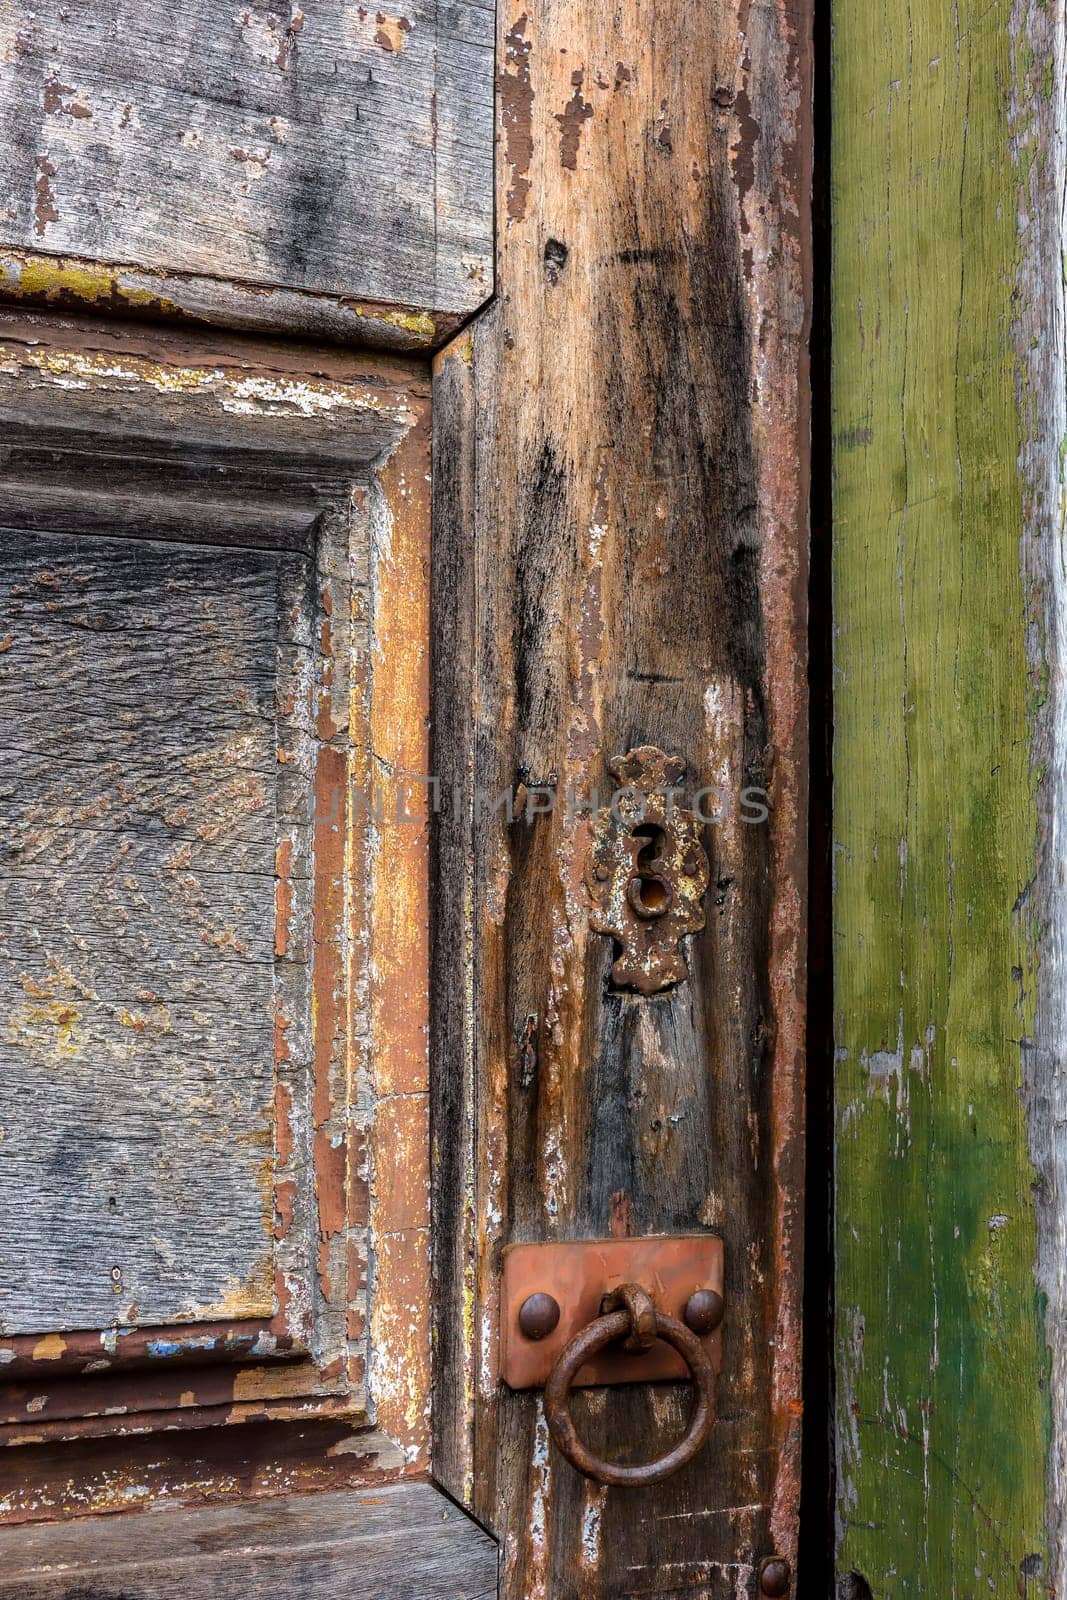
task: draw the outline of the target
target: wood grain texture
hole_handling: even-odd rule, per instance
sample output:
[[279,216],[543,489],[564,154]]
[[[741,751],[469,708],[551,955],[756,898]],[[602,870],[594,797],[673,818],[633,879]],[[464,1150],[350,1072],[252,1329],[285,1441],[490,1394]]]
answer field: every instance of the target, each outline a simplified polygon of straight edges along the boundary
[[[133,281],[140,269],[182,276],[181,308],[225,320],[245,302],[244,325],[256,319],[233,283],[298,292],[259,315],[298,332],[359,331],[361,324],[419,335],[419,317],[470,312],[492,288],[492,6],[485,0],[419,0],[388,12],[342,0],[322,4],[219,7],[206,0],[175,10],[155,0],[7,6],[0,24],[0,157],[5,175],[1,243],[35,252],[7,276],[8,288],[33,299],[63,297],[100,302],[100,279],[109,278],[104,307],[168,302],[166,283]],[[298,295],[332,298],[333,308],[300,307]]]
[[0,1533],[0,1600],[150,1600],[171,1600],[179,1591],[186,1600],[246,1600],[283,1594],[289,1600],[488,1600],[496,1594],[496,1548],[486,1534],[428,1484],[416,1482],[357,1491],[279,1498],[229,1507],[160,1511],[65,1525],[45,1524]]
[[398,351],[431,350],[446,340],[469,313],[420,309],[316,293],[298,288],[270,287],[166,270],[105,262],[0,246],[0,296],[24,305],[144,319],[198,322],[255,333],[272,331],[307,339],[326,339]]
[[1050,1567],[1044,1516],[1050,1387],[1056,1426],[1048,1502],[1054,1547],[1064,1548],[1063,1439],[1062,894],[1062,788],[1063,16],[1038,4],[860,6],[837,0],[834,11],[835,862],[838,1505],[842,1591],[910,1596],[1063,1594],[1062,1552]]
[[307,593],[307,576],[268,555],[11,532],[0,535],[0,620],[6,647],[0,666],[4,775],[0,785],[0,841],[6,864],[0,898],[0,1060],[5,1081],[0,1330],[8,1334],[133,1322],[164,1323],[273,1312],[272,1163],[275,818],[278,810],[275,709],[279,618]]
[[[435,762],[446,800],[437,842],[434,956],[437,1384],[434,1471],[501,1539],[509,1598],[754,1595],[759,1558],[794,1551],[797,1511],[804,851],[804,622],[806,565],[808,13],[629,0],[616,5],[539,3],[501,7],[499,27],[498,301],[435,361]],[[500,1251],[508,1242],[703,1228],[724,1236],[727,1306],[718,1418],[706,1454],[660,1488],[606,1491],[580,1479],[549,1445],[539,1396],[500,1389],[496,1323]],[[685,757],[688,793],[719,783],[733,800],[708,840],[714,885],[707,930],[687,943],[688,980],[654,1000],[611,990],[612,940],[590,933],[583,875],[592,789],[608,796],[607,761],[645,742]],[[688,1397],[680,1385],[588,1392],[574,1403],[581,1430],[608,1454],[646,1460],[680,1431]],[[768,791],[770,820],[749,826],[738,800],[747,784]],[[522,792],[556,792],[559,806],[523,806]],[[586,815],[567,819],[568,785]],[[497,797],[519,794],[513,818]]]

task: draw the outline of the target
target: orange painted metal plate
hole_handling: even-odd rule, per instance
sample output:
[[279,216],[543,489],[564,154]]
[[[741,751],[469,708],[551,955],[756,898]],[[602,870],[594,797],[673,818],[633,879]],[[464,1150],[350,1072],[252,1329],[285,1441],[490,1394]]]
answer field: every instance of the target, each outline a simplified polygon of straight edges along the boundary
[[[636,1281],[650,1295],[657,1309],[681,1320],[687,1300],[696,1290],[711,1289],[723,1296],[723,1242],[715,1236],[700,1234],[511,1245],[504,1251],[501,1296],[501,1376],[512,1389],[542,1387],[562,1350],[580,1330],[599,1316],[602,1297],[623,1283]],[[686,1378],[687,1369],[680,1355],[661,1339],[644,1354],[631,1355],[617,1345],[583,1366],[575,1381],[578,1386],[607,1385]],[[560,1323],[542,1340],[530,1340],[521,1333],[518,1320],[520,1307],[529,1295],[539,1292],[550,1294],[560,1304]],[[721,1328],[702,1338],[716,1371],[721,1365]]]

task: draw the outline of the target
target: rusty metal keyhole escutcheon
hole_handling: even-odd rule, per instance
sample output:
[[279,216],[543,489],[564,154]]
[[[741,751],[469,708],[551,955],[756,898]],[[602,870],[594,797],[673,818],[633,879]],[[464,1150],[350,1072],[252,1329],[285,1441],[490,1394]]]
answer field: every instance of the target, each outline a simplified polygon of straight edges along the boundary
[[704,898],[709,884],[710,866],[702,841],[705,819],[682,806],[678,787],[687,769],[683,758],[645,744],[612,759],[608,768],[619,786],[609,807],[597,811],[591,819],[591,848],[586,867],[586,883],[591,902],[590,925],[594,931],[612,935],[619,950],[612,966],[612,985],[648,996],[664,991],[685,980],[687,969],[680,947],[683,939],[705,927]]
[[[578,1332],[562,1352],[550,1374],[544,1391],[544,1409],[548,1428],[558,1449],[576,1469],[595,1481],[616,1486],[644,1486],[662,1481],[690,1462],[706,1442],[714,1419],[714,1368],[703,1345],[680,1321],[657,1310],[641,1286],[627,1283],[605,1298],[603,1314]],[[630,1465],[607,1461],[595,1455],[580,1438],[567,1405],[572,1384],[583,1364],[616,1340],[625,1340],[632,1350],[648,1349],[657,1337],[672,1345],[688,1364],[696,1392],[696,1400],[685,1435],[663,1455],[647,1463]]]

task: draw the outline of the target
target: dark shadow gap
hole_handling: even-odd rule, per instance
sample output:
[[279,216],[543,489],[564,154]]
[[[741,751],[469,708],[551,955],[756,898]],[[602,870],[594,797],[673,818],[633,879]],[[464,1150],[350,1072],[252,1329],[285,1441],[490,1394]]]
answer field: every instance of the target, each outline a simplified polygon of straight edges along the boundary
[[831,306],[831,205],[830,174],[831,36],[829,0],[815,0],[813,83],[813,312],[810,350],[812,401],[811,563],[809,599],[810,766],[806,1200],[804,1308],[804,1418],[797,1590],[807,1600],[829,1599],[834,1591],[833,1312],[833,981],[832,936],[832,774],[833,742]]

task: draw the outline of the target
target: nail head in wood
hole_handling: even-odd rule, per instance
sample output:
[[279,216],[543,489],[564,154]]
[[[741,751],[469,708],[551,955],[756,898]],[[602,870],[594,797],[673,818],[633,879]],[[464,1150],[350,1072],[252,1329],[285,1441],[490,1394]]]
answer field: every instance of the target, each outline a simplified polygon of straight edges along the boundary
[[790,1565],[784,1558],[773,1556],[762,1561],[759,1572],[760,1594],[771,1600],[779,1600],[789,1594],[791,1576]]

